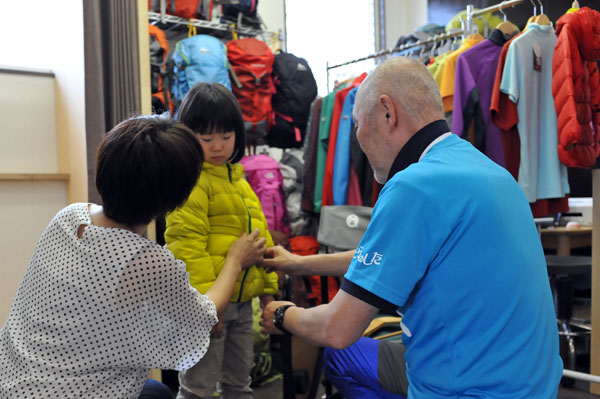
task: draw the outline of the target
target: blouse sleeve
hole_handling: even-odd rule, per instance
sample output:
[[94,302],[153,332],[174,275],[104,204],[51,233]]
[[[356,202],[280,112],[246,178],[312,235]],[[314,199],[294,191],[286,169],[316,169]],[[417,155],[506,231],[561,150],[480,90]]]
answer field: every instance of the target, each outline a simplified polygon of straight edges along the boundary
[[[121,307],[136,319],[135,331],[137,356],[144,362],[144,367],[181,370],[187,369],[197,363],[205,354],[209,345],[211,328],[218,320],[214,303],[206,296],[201,294],[189,284],[189,278],[183,262],[175,259],[169,251],[155,244],[140,250],[125,269],[117,286],[115,297]],[[125,331],[125,340],[132,331]]]

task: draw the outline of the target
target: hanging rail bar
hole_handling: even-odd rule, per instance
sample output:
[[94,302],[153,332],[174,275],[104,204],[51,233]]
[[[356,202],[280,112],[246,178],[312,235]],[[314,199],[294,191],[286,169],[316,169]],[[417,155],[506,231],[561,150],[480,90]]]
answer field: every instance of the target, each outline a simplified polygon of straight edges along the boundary
[[452,32],[444,34],[433,36],[428,39],[405,44],[391,49],[383,50],[379,52],[363,57],[342,63],[330,66],[326,66],[328,71],[332,69],[347,65],[366,60],[380,57],[391,54],[396,53],[412,48],[444,40],[458,36],[463,35],[464,32],[461,30],[457,30]]
[[475,11],[471,13],[471,16],[474,17],[480,16],[484,14],[496,12],[504,9],[509,8],[522,3],[525,1],[523,0],[510,0],[508,1],[504,1],[498,4]]

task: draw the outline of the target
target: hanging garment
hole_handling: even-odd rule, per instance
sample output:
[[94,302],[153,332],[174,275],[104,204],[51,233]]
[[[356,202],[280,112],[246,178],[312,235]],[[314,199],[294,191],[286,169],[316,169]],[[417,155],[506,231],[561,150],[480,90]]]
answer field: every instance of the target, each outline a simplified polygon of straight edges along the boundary
[[[500,91],[500,86],[506,58],[510,44],[522,33],[518,33],[503,45],[498,62],[495,79],[490,108],[490,114],[492,122],[501,130],[502,145],[506,163],[505,167],[517,181],[518,179],[520,160],[520,140],[517,125],[519,118],[516,104],[512,102],[507,94]],[[560,197],[562,198],[545,199],[530,203],[532,213],[534,217],[544,217],[550,214],[563,213],[569,211],[568,201],[568,197]]]
[[[358,205],[368,206],[372,206],[373,200],[374,176],[373,171],[365,154],[361,148],[356,135],[356,127],[353,123],[350,138],[350,156],[351,168],[354,172],[356,174],[359,187],[358,191],[361,197],[359,200]],[[357,205],[355,197],[347,198],[347,205]],[[355,194],[355,190],[350,190],[350,186],[348,194]]]
[[308,212],[314,212],[314,198],[316,163],[317,150],[319,134],[319,129],[320,117],[322,108],[323,98],[318,98],[312,103],[307,129],[304,146],[304,157],[305,169],[303,185],[301,208]]
[[492,91],[490,110],[490,116],[492,123],[501,130],[501,137],[506,168],[517,181],[520,162],[520,141],[517,128],[518,116],[517,105],[511,101],[508,95],[500,90],[500,86],[507,54],[510,44],[523,33],[518,33],[504,44],[501,50],[497,64],[494,85]]
[[440,88],[440,92],[444,106],[444,112],[452,112],[453,104],[455,73],[455,69],[458,56],[478,43],[484,40],[483,36],[476,34],[468,37],[463,40],[459,49],[454,51],[448,55],[442,67],[442,74]]
[[441,86],[441,80],[442,76],[443,66],[447,57],[451,53],[447,52],[434,58],[434,61],[427,67],[430,72],[434,78],[434,79],[438,85],[438,87]]
[[[490,27],[495,27],[504,20],[495,15],[491,13],[487,13],[478,17],[474,18],[474,22],[477,27],[479,33],[488,36],[486,31],[491,31]],[[446,26],[446,31],[449,32],[455,29],[463,29],[463,22],[467,17],[467,11],[463,10],[457,14],[450,20]],[[478,11],[478,9],[474,9],[473,11]]]
[[353,88],[358,87],[367,76],[367,73],[363,73],[352,81],[352,83],[347,87],[336,92],[334,107],[332,113],[332,118],[329,136],[329,140],[327,150],[327,156],[323,183],[322,206],[333,205],[333,192],[332,188],[333,176],[333,171],[337,138],[338,131],[344,103],[347,95]]
[[320,213],[322,198],[323,184],[329,139],[329,135],[331,124],[331,117],[335,101],[335,92],[332,92],[323,98],[322,108],[320,118],[319,130],[317,146],[315,178],[314,195],[314,212]]
[[552,91],[558,119],[558,153],[560,161],[569,167],[590,168],[594,165],[600,152],[599,140],[600,130],[600,81],[597,63],[600,59],[600,13],[587,7],[583,7],[579,11],[560,17],[556,24],[558,39],[553,59],[553,74]]
[[477,44],[459,55],[456,66],[452,126],[452,131],[462,137],[466,138],[468,128],[474,121],[474,139],[472,143],[475,147],[501,166],[505,166],[505,162],[501,139],[501,133],[497,126],[492,123],[489,111],[496,70],[502,46],[506,41],[503,33],[499,29],[494,29],[489,38]]
[[350,90],[344,102],[339,124],[335,149],[332,185],[333,205],[346,205],[348,190],[348,183],[350,168],[350,135],[352,131],[353,120],[352,113],[356,94],[358,87]]
[[521,146],[520,153],[521,157],[518,178],[518,182],[530,203],[539,199],[564,197],[569,191],[566,166],[560,164],[556,150],[557,140],[557,120],[551,91],[552,79],[552,58],[557,38],[552,27],[531,23],[526,31],[512,42],[508,50],[501,83],[500,90],[509,95],[510,100],[518,105],[518,127]]

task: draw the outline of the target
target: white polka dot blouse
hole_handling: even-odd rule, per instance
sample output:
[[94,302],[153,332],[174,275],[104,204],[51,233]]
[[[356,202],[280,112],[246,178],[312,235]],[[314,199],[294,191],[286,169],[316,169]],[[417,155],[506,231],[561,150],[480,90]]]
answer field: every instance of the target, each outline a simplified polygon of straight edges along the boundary
[[[133,232],[116,228],[92,226],[87,203],[69,205],[57,214],[42,234],[12,305],[8,319],[0,330],[0,398],[89,398],[126,398],[137,399],[151,367],[181,370],[191,367],[199,361],[208,348],[210,330],[217,320],[214,302],[190,286],[184,263],[175,259],[170,252],[157,244]],[[76,234],[80,225],[87,225],[80,239]]]

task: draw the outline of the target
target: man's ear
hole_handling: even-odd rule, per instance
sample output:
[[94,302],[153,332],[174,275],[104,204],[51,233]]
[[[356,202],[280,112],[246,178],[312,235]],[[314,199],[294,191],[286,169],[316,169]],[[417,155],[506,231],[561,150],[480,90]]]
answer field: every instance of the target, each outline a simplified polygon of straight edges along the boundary
[[397,120],[397,113],[393,101],[388,95],[384,94],[379,97],[379,104],[382,108],[385,119],[385,123],[391,128],[395,127]]

